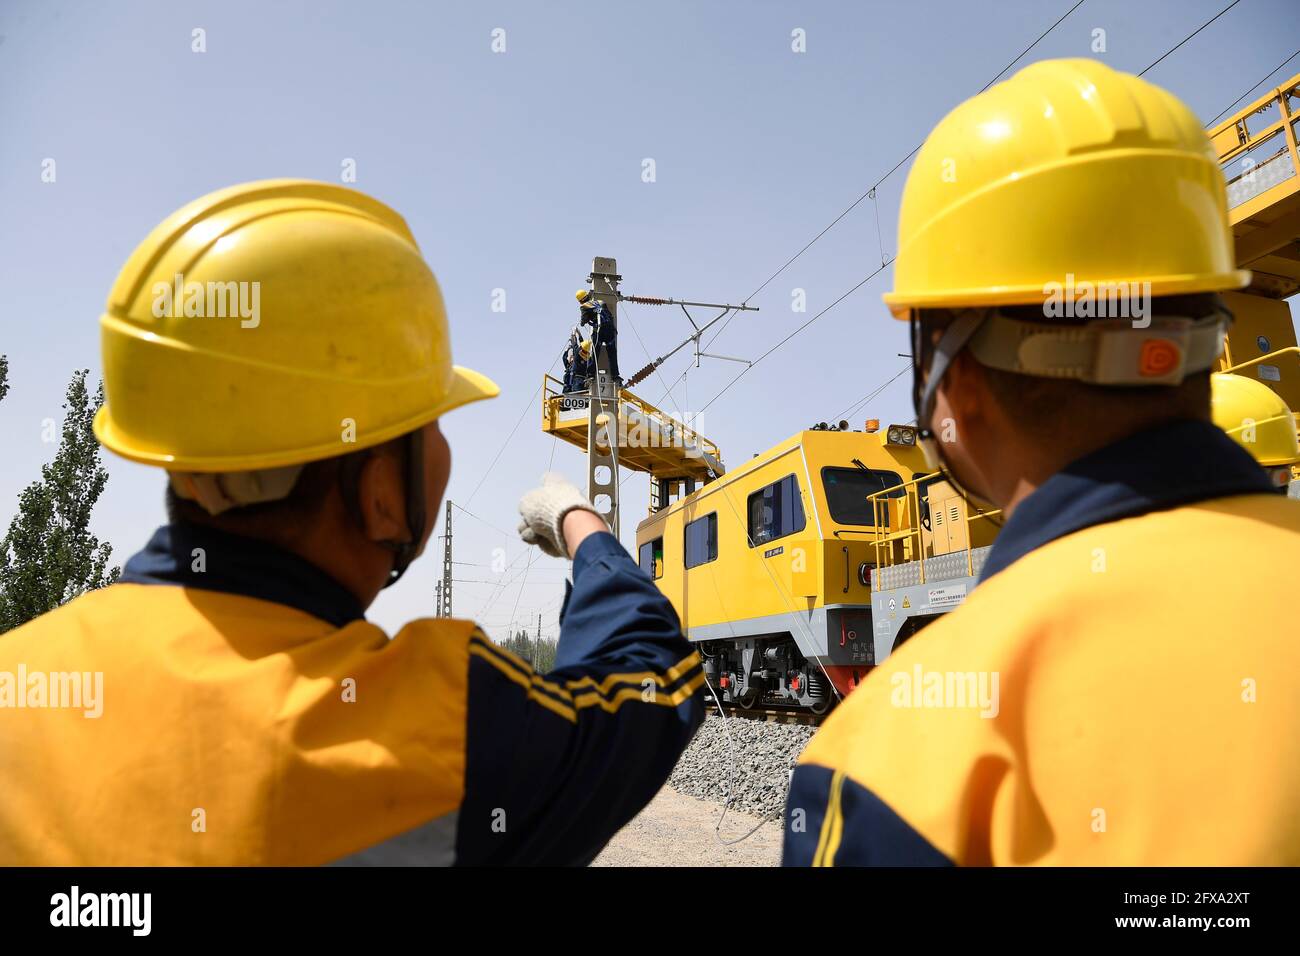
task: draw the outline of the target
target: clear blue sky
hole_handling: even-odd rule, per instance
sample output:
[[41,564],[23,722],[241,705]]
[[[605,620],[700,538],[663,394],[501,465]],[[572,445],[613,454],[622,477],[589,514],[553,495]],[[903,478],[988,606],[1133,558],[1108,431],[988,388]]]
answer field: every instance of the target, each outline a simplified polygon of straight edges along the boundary
[[[12,391],[1,405],[0,521],[55,449],[41,440],[41,420],[59,416],[63,391],[75,367],[100,368],[97,322],[113,278],[133,248],[160,219],[190,199],[225,185],[278,175],[338,181],[343,159],[356,159],[360,187],[404,214],[441,282],[452,318],[456,361],[489,374],[503,386],[501,398],[456,412],[443,422],[456,454],[449,495],[483,520],[457,513],[455,610],[501,637],[512,620],[554,635],[565,565],[541,557],[523,578],[522,546],[513,536],[517,500],[549,465],[581,482],[582,455],[540,433],[536,389],[574,318],[573,296],[597,254],[617,257],[627,293],[740,301],[918,143],[944,112],[979,89],[1073,4],[1071,0],[883,3],[671,2],[641,3],[45,2],[4,0],[0,18],[0,351],[9,355]],[[891,277],[888,269],[736,383],[699,422],[733,465],[811,422],[836,416],[903,368],[906,336],[879,303]],[[715,351],[754,358],[880,265],[875,214],[890,255],[905,166],[802,257],[752,302],[763,309],[732,322]],[[1208,122],[1297,46],[1291,2],[1245,0],[1147,74],[1181,96]],[[1225,6],[1228,0],[1088,0],[1024,58],[1091,56],[1092,30],[1106,30],[1107,64],[1139,71]],[[105,455],[111,477],[93,524],[123,562],[163,519],[160,473]],[[661,353],[689,332],[681,313],[631,306],[621,322],[620,360],[630,370]],[[390,629],[431,611],[440,561],[429,555],[371,609],[370,617]],[[663,404],[701,409],[739,368],[705,360]],[[905,375],[853,417],[911,418]],[[639,475],[624,484],[624,542],[645,510],[647,484]],[[674,382],[690,364],[684,352],[665,367],[664,382]],[[790,310],[794,288],[807,290],[808,313]],[[195,27],[206,30],[207,53],[190,52]],[[807,53],[791,52],[793,29],[807,31]],[[497,547],[512,565],[503,577],[490,568]],[[40,182],[45,158],[57,161],[57,183]],[[508,293],[505,314],[490,311],[495,287]],[[655,159],[658,181],[642,183],[641,162]],[[505,29],[506,53],[491,52],[491,31]],[[664,388],[653,378],[640,389],[653,402]],[[522,415],[495,468],[489,465]]]

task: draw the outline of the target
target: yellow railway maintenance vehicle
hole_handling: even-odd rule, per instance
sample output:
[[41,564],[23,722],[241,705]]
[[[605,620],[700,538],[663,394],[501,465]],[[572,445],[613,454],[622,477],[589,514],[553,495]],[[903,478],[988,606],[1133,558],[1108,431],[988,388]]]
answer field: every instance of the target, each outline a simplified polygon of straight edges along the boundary
[[[747,707],[778,704],[824,713],[891,650],[972,587],[994,532],[989,523],[957,527],[949,512],[965,514],[963,502],[943,483],[926,474],[914,427],[893,425],[881,431],[873,420],[861,431],[850,431],[847,422],[803,430],[732,471],[726,471],[716,445],[625,388],[618,394],[617,421],[608,421],[597,440],[616,449],[619,466],[651,475],[650,515],[637,526],[637,560],[675,606],[688,638],[699,645],[710,686],[718,699]],[[872,578],[884,552],[878,534],[915,525],[927,530],[914,544],[899,539],[886,559],[889,565],[926,557],[930,587],[914,597],[918,615],[890,607],[873,619]],[[542,430],[580,448],[589,448],[590,394],[563,393],[559,382],[547,376],[542,387]],[[919,487],[928,493],[924,502],[906,492]]]
[[[872,605],[872,584],[882,550],[874,544],[878,532],[913,524],[942,529],[924,541],[898,543],[898,559],[927,557],[935,581],[942,577],[947,591],[932,586],[933,595],[913,599],[935,609],[970,586],[978,572],[984,549],[956,551],[943,517],[904,493],[905,484],[924,477],[925,467],[913,427],[892,425],[883,431],[854,431],[817,427],[800,432],[689,495],[655,510],[636,528],[638,561],[675,605],[689,639],[699,646],[709,682],[717,698],[746,707],[787,704],[823,713],[926,619],[924,615],[883,617]],[[930,487],[931,501],[941,500],[939,489]]]

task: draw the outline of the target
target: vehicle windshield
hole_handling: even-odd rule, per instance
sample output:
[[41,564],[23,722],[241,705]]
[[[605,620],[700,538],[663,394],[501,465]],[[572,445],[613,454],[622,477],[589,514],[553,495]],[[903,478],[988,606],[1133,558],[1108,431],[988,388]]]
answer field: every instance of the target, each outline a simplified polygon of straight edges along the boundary
[[[872,526],[874,522],[873,507],[867,500],[868,496],[902,484],[902,478],[895,472],[851,467],[827,467],[822,469],[822,479],[832,520],[840,524]],[[906,493],[902,487],[897,487],[888,497],[897,497]]]

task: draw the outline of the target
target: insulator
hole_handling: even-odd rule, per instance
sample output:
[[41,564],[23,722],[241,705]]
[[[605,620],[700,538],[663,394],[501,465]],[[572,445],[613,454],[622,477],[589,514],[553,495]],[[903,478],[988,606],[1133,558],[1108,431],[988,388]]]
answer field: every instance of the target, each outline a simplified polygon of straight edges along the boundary
[[651,374],[654,370],[655,366],[651,363],[639,370],[630,378],[626,382],[625,387],[630,388],[639,383]]

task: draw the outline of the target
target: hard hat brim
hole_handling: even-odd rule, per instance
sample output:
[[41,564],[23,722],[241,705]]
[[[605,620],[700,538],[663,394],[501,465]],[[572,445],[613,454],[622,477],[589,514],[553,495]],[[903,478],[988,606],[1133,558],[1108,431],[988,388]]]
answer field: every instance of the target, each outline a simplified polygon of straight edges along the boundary
[[268,454],[203,458],[168,455],[141,446],[114,423],[108,404],[100,408],[93,421],[94,433],[99,443],[119,456],[138,463],[174,470],[201,472],[231,472],[273,468],[331,458],[348,452],[378,445],[429,424],[448,412],[470,403],[496,397],[500,391],[499,387],[485,375],[463,366],[452,366],[452,381],[442,400],[404,421],[371,434],[344,449],[338,442],[311,448],[289,449]]
[[499,386],[485,375],[474,370],[461,366],[453,366],[453,384],[438,414],[443,413],[473,402],[497,397],[500,392]]

